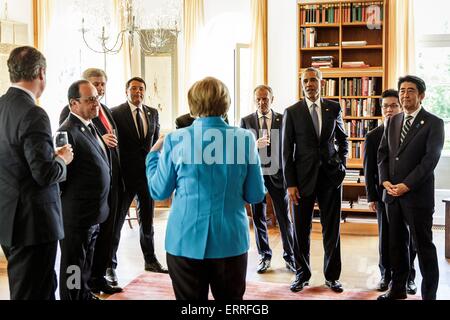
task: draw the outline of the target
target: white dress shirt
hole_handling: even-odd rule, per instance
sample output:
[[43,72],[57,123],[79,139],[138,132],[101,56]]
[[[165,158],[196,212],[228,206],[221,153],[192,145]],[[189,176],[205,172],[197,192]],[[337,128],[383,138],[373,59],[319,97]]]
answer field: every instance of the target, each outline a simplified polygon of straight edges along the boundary
[[263,127],[264,116],[266,117],[266,120],[268,132],[267,133],[268,137],[270,137],[270,133],[272,122],[273,113],[271,109],[266,115],[264,115],[258,110],[257,113],[259,123],[259,127],[261,131]]
[[[108,159],[108,154],[106,150],[105,144],[101,137],[100,136],[99,132],[97,132],[96,137],[96,139],[97,141],[104,153],[107,157]],[[95,128],[95,125],[90,121],[88,121],[84,119],[78,115],[72,112],[71,113],[71,114],[78,118],[90,131],[89,126],[92,123]]]

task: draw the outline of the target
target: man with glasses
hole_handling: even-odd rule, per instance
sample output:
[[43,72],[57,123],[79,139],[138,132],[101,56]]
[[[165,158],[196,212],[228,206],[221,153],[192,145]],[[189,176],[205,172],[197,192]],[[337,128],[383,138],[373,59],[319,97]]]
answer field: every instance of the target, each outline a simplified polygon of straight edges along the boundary
[[[384,123],[369,132],[366,136],[364,154],[364,170],[366,182],[366,190],[370,209],[377,212],[379,240],[379,266],[381,274],[381,279],[377,286],[377,290],[382,292],[388,290],[392,272],[389,254],[389,225],[385,205],[382,200],[382,186],[380,186],[377,162],[377,153],[385,127],[385,122],[391,117],[402,111],[397,90],[390,89],[383,92],[380,100],[382,115]],[[415,277],[414,261],[416,253],[413,247],[412,241],[410,241],[410,271],[407,284],[407,293],[414,294],[418,291],[414,281]]]
[[[121,172],[118,141],[117,138],[117,126],[110,110],[105,104],[100,103],[99,116],[91,120],[99,131],[102,138],[111,152],[111,164],[112,182],[110,196],[111,200],[110,209],[110,213],[107,220],[100,225],[100,230],[96,244],[92,270],[92,277],[90,280],[90,284],[94,293],[105,292],[103,293],[111,294],[123,291],[118,285],[118,281],[114,267],[116,263],[116,257],[113,253],[113,240],[116,233],[116,229],[119,224],[118,217],[124,190],[124,185]],[[97,90],[99,100],[105,96],[108,78],[106,74],[103,70],[95,68],[88,68],[82,73],[82,78],[89,81]],[[67,118],[70,112],[69,105],[62,110],[60,117],[60,125]]]
[[88,282],[90,278],[95,246],[100,228],[100,224],[105,222],[110,212],[110,202],[109,195],[111,182],[110,151],[91,119],[98,117],[100,105],[96,88],[87,80],[81,80],[72,84],[68,91],[68,97],[71,113],[58,130],[68,132],[68,138],[77,156],[68,168],[66,183],[61,183],[61,194],[63,218],[65,237],[61,242],[60,287],[60,299],[65,300],[94,300],[98,299],[92,292]]

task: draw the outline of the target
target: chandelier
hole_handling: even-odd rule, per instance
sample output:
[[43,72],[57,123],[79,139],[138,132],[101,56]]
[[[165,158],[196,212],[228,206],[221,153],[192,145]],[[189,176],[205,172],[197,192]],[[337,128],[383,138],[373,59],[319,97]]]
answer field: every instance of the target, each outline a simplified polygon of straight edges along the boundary
[[120,9],[123,28],[113,37],[107,33],[105,26],[102,26],[100,34],[97,38],[99,43],[93,45],[88,41],[87,36],[90,31],[85,24],[85,18],[82,16],[82,25],[81,30],[83,41],[88,48],[96,53],[109,54],[116,54],[120,52],[126,40],[130,45],[132,49],[137,42],[145,55],[154,55],[165,52],[167,47],[171,45],[177,38],[180,31],[180,0],[164,1],[166,5],[163,9],[158,10],[152,9],[152,13],[147,15],[145,9],[143,1],[133,0],[120,0]]

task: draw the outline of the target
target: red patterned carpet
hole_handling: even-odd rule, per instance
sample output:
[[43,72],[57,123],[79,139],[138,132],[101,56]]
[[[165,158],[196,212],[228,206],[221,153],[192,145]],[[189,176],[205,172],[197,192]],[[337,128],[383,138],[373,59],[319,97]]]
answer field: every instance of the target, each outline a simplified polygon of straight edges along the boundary
[[[289,290],[289,284],[248,281],[244,300],[374,300],[378,297],[380,293],[376,291],[346,290],[342,293],[338,294],[333,292],[324,286],[312,287],[307,287],[302,291],[298,293],[294,293]],[[126,286],[123,292],[110,296],[107,300],[173,300],[175,299],[169,275],[165,274],[151,273],[147,272],[142,274]],[[417,296],[409,296],[408,299],[421,299]]]

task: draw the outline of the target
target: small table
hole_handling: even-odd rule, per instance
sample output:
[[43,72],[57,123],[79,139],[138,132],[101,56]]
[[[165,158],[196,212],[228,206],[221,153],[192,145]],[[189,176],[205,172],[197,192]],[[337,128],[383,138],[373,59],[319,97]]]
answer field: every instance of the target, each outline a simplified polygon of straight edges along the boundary
[[445,204],[445,257],[446,259],[450,259],[450,199],[444,199],[443,201]]

